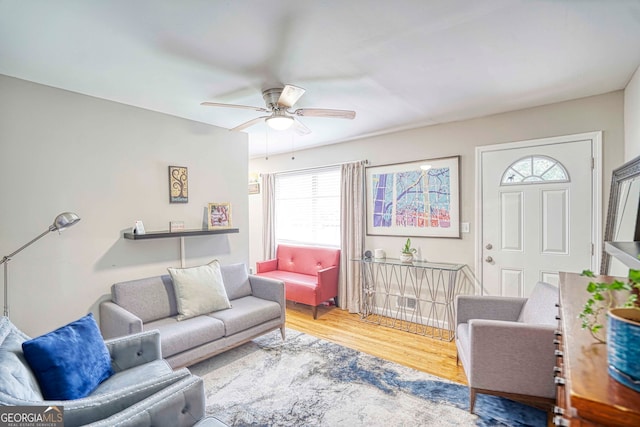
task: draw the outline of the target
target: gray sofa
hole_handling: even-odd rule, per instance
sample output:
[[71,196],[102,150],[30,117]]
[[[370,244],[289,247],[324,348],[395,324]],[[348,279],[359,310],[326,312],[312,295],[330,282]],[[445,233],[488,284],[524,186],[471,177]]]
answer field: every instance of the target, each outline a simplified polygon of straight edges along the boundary
[[148,330],[158,330],[161,337],[162,356],[175,368],[188,366],[251,340],[255,337],[280,328],[283,340],[285,336],[285,307],[284,282],[252,275],[248,275],[244,264],[220,265],[225,290],[232,308],[222,310],[178,321],[176,297],[171,276],[165,275],[117,283],[112,286],[112,300],[100,304],[100,328],[105,339]]
[[174,371],[161,357],[158,331],[147,332],[106,341],[106,345],[111,357],[114,374],[102,383],[87,397],[71,400],[45,400],[34,374],[25,360],[21,344],[30,338],[13,325],[6,316],[0,319],[0,406],[64,406],[64,426],[96,425],[149,426],[192,426],[203,418],[205,409],[204,385],[202,379],[190,374],[186,368]]

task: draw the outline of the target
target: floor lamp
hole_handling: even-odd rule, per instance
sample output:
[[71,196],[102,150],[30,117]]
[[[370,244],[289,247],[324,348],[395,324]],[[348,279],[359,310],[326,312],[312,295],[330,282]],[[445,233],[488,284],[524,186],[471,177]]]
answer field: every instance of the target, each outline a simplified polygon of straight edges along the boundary
[[65,212],[58,215],[51,226],[47,230],[30,241],[15,251],[8,255],[4,256],[0,262],[0,264],[4,264],[4,316],[9,318],[8,297],[8,285],[7,266],[12,257],[20,252],[50,232],[56,231],[60,232],[80,221],[80,217],[76,214],[71,212]]

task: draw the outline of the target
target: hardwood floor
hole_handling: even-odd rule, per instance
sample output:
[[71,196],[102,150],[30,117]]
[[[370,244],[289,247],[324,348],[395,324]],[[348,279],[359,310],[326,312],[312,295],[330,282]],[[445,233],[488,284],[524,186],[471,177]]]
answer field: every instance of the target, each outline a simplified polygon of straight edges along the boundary
[[467,381],[461,365],[456,366],[456,352],[455,343],[438,340],[411,333],[369,323],[363,322],[358,314],[351,314],[335,307],[319,307],[317,320],[313,319],[310,306],[292,303],[288,301],[286,327],[302,332],[403,365],[466,385]]
[[[299,331],[406,366],[446,379],[467,385],[466,376],[461,365],[456,366],[456,350],[454,342],[448,342],[361,321],[359,314],[351,314],[335,307],[319,307],[317,320],[313,320],[311,307],[301,304],[297,304],[287,301],[286,327]],[[547,417],[547,427],[553,427],[553,412],[548,412]]]

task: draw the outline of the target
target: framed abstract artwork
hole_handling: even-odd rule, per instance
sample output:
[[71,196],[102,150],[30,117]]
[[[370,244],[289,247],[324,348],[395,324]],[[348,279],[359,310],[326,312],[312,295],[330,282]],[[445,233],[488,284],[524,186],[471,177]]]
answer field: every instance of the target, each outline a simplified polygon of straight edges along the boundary
[[230,203],[208,203],[208,229],[211,230],[229,228],[231,227],[231,210]]
[[460,155],[446,158],[429,159],[411,162],[369,167],[366,168],[366,231],[368,235],[460,238],[460,189],[459,177]]
[[188,172],[187,167],[177,166],[169,166],[169,203],[188,203]]

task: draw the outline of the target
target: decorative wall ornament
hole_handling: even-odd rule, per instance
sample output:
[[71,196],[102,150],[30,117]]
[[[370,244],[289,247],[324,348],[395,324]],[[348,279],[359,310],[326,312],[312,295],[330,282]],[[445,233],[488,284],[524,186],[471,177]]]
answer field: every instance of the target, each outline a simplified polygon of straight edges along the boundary
[[255,183],[249,183],[248,186],[248,194],[260,194],[260,184],[257,182],[253,182]]
[[188,172],[187,167],[177,166],[169,166],[169,199],[170,203],[188,203]]
[[231,210],[230,203],[227,202],[223,203],[208,203],[208,230],[231,228]]
[[431,159],[366,168],[367,234],[373,235],[460,238],[460,210],[459,171],[460,155],[446,158]]
[[260,177],[259,173],[251,172],[250,174],[249,172],[248,190],[248,194],[259,194],[260,192],[260,187],[259,180],[260,182]]

